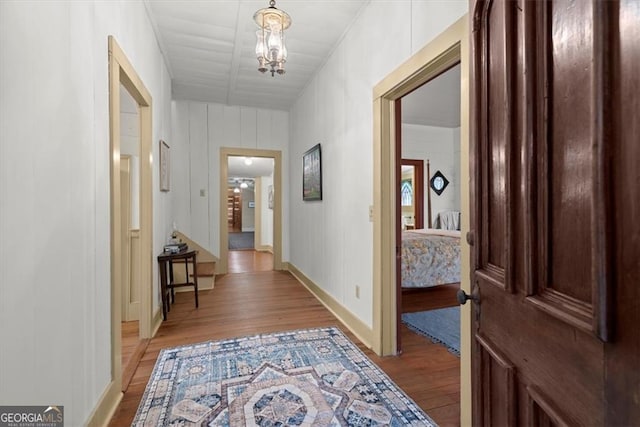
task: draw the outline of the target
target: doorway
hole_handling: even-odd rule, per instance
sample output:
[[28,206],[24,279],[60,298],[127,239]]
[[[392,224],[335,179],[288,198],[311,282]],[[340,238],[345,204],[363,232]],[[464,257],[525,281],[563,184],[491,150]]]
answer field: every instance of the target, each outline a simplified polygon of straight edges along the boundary
[[[459,288],[460,234],[459,226],[460,204],[460,63],[452,67],[396,101],[395,127],[397,192],[396,203],[396,247],[401,248],[396,260],[397,312],[397,351],[401,353],[401,329],[406,325],[411,333],[417,333],[433,337],[449,337],[448,331],[458,330],[459,309],[456,294]],[[445,344],[455,352],[459,345],[455,339],[445,339]],[[439,324],[441,329],[433,329],[433,324]],[[441,186],[436,186],[436,179],[440,180]]]
[[122,304],[121,315],[121,341],[122,345],[121,360],[123,373],[122,380],[122,386],[123,392],[127,388],[133,373],[146,347],[148,340],[141,338],[140,329],[140,231],[140,123],[139,105],[121,82],[120,87],[120,202],[121,228],[121,300]]
[[[110,150],[111,186],[111,339],[111,381],[108,392],[112,396],[125,390],[152,332],[152,300],[153,294],[152,265],[152,148],[151,141],[152,133],[151,96],[114,38],[109,36],[109,47]],[[131,350],[127,352],[128,363],[123,366],[123,328],[132,338]],[[136,321],[136,325],[122,326],[125,320]],[[125,277],[136,276],[125,288]],[[122,176],[130,182],[123,183]],[[133,133],[130,127],[136,128]]]
[[269,203],[268,198],[269,190],[273,195],[274,161],[273,157],[229,156],[228,163],[227,214],[228,230],[228,273],[241,273],[273,270],[273,236],[274,226],[273,203]]
[[[373,348],[378,354],[385,355],[397,354],[397,338],[398,306],[396,273],[397,251],[395,242],[397,237],[396,188],[396,127],[397,101],[425,83],[459,63],[461,67],[461,100],[460,165],[468,165],[468,59],[468,17],[466,14],[378,84],[374,89],[373,97],[374,115],[374,239]],[[461,419],[463,424],[470,424],[471,407],[470,360],[470,312],[467,306],[461,309]],[[462,167],[460,173],[461,236],[465,236],[469,228],[468,167]],[[470,293],[469,271],[470,267],[470,252],[468,244],[461,238],[461,288]]]
[[[259,266],[260,270],[268,269],[282,270],[282,227],[281,152],[272,150],[233,148],[221,148],[220,163],[220,259],[218,269],[218,274],[247,271]],[[252,240],[251,247],[236,248],[230,248],[230,237],[231,233],[243,233],[242,240]],[[239,269],[230,269],[230,257],[234,257],[234,264],[240,265]],[[232,206],[238,202],[241,206]],[[252,259],[246,259],[250,254]]]

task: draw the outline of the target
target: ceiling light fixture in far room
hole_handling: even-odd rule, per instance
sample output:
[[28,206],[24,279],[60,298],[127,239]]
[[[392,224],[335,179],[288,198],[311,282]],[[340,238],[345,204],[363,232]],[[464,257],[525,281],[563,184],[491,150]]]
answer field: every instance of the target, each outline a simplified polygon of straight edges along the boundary
[[240,193],[240,188],[236,187],[237,188],[234,188],[233,192],[236,193]]
[[258,70],[262,73],[269,71],[273,77],[276,72],[281,75],[285,73],[284,65],[287,58],[287,52],[285,41],[284,31],[290,27],[291,23],[291,17],[285,12],[275,7],[275,0],[270,0],[269,7],[258,10],[254,15],[254,20],[260,29],[256,32],[257,40],[255,52],[259,63]]
[[244,164],[248,166],[251,165],[252,165],[253,161],[251,157],[245,157],[244,160]]
[[248,184],[244,181],[242,181],[240,185],[240,188],[244,189],[248,188]]

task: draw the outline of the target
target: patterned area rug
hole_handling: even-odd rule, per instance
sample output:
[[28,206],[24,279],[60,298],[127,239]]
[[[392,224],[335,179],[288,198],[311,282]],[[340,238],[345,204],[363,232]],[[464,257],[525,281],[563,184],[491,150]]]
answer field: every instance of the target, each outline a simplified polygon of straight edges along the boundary
[[446,308],[412,313],[403,313],[401,317],[403,322],[412,330],[428,338],[434,342],[443,344],[452,353],[460,357],[460,306]]
[[215,341],[162,350],[143,396],[134,421],[134,426],[258,426],[265,427],[290,426],[431,426],[436,424],[337,328],[321,328],[252,336],[221,341]]

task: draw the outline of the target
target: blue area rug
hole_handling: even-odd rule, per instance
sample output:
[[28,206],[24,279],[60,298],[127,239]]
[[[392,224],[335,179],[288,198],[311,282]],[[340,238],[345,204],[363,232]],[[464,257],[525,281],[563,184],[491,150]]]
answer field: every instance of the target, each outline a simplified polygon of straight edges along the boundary
[[435,426],[434,422],[337,328],[321,328],[251,336],[234,339],[201,343],[162,350],[159,356],[134,420],[134,426],[256,426],[266,427],[285,426]]
[[425,336],[435,342],[445,345],[449,351],[460,357],[460,306],[420,312],[402,314],[402,321],[412,330],[420,334]]

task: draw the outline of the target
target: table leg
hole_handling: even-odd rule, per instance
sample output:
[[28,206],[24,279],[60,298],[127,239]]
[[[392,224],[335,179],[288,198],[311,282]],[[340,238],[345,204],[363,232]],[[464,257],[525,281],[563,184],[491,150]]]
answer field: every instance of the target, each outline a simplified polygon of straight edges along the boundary
[[163,262],[159,262],[159,271],[161,287],[162,311],[163,309],[163,320],[167,320],[167,308],[168,304],[167,297],[167,292],[166,264]]
[[199,305],[198,300],[198,284],[197,265],[196,256],[194,253],[193,260],[193,279],[194,283],[195,301],[196,307],[197,309]]
[[[173,284],[174,282],[173,262],[174,261],[170,260],[168,261],[169,267],[169,284]],[[173,287],[171,287],[171,303],[175,303],[175,292]]]

